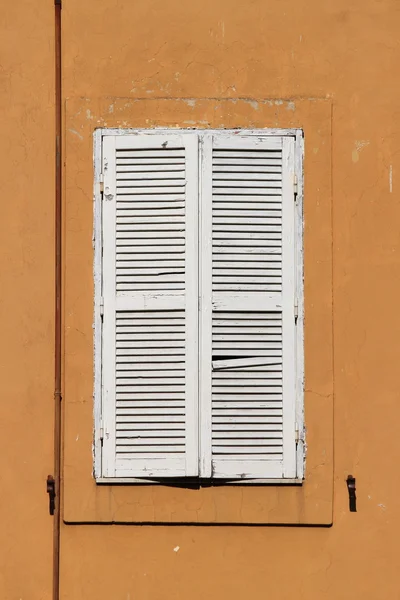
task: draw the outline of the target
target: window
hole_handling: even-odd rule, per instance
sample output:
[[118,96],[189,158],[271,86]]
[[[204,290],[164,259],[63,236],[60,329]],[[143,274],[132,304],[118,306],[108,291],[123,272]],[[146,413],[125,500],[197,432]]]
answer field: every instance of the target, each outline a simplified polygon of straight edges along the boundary
[[148,479],[190,477],[233,480],[281,480],[302,478],[303,455],[296,442],[302,429],[303,383],[302,222],[301,189],[302,136],[300,130],[214,131],[141,130],[131,131],[102,130],[101,177],[103,188],[96,205],[96,217],[102,232],[102,249],[96,253],[96,311],[101,317],[96,320],[96,376],[99,383],[94,397],[101,414],[101,469],[103,478]]

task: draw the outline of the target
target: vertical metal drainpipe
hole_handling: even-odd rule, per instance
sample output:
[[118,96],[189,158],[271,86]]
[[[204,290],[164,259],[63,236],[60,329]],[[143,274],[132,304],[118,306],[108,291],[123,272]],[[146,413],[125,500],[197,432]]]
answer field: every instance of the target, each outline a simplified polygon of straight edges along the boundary
[[62,75],[61,48],[61,0],[54,0],[55,18],[55,158],[55,324],[54,375],[54,480],[56,497],[55,501],[53,531],[53,600],[59,600],[60,590],[60,556],[61,488],[60,484],[61,478],[61,406],[62,396],[61,392],[62,376],[62,271],[62,144]]

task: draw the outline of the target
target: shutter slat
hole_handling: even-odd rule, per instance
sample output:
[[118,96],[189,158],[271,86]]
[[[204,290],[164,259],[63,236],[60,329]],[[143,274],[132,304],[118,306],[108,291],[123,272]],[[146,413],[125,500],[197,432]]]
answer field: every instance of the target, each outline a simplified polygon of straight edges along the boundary
[[[264,190],[266,186],[264,182],[255,182],[251,184],[247,182],[240,181],[236,181],[228,186],[226,181],[221,181],[219,185],[214,185],[212,193],[226,195],[245,195],[254,196],[258,195],[263,197],[267,195]],[[279,194],[279,190],[281,189],[281,185],[280,181],[269,182],[269,190],[270,194]]]
[[[259,425],[266,426],[265,420],[265,416],[249,414],[244,415],[239,411],[232,411],[238,413],[233,415],[224,414],[220,415],[216,414],[213,415],[213,423],[220,428],[220,426],[227,427],[230,431],[230,426],[236,425],[238,426],[246,424],[251,428],[253,424],[258,426]],[[271,427],[277,425],[282,425],[283,422],[282,417],[282,410],[280,414],[272,414],[269,410],[268,417],[268,422]]]
[[149,157],[145,155],[128,156],[124,155],[119,151],[116,160],[117,172],[119,167],[125,165],[137,167],[139,169],[147,165],[153,168],[158,166],[162,167],[164,165],[176,165],[174,164],[185,166],[184,154],[176,156],[176,152],[173,156],[171,150],[165,154],[164,152],[157,156],[153,154]]
[[214,264],[213,268],[214,272],[219,270],[232,268],[229,262],[235,262],[235,268],[240,269],[263,269],[265,273],[269,271],[272,276],[273,272],[280,271],[282,267],[281,261],[271,261],[264,255],[260,255],[253,258],[253,256],[246,256],[244,261],[241,256],[233,256],[226,260],[225,256],[221,257],[214,255]]
[[219,190],[213,189],[213,202],[216,202],[218,206],[223,203],[227,203],[234,204],[243,208],[249,204],[259,204],[261,209],[262,205],[268,208],[275,209],[281,201],[281,192],[277,190],[265,190],[265,194],[261,191],[257,191],[257,194],[252,193],[247,195],[242,193],[239,195],[231,193],[225,194]]
[[213,174],[213,185],[218,186],[224,184],[240,185],[244,187],[248,187],[249,182],[252,181],[252,186],[259,187],[263,187],[266,182],[281,181],[282,177],[281,172],[276,173],[272,172],[265,173],[259,172],[254,174],[253,170],[249,171],[244,169],[240,172],[236,171],[230,171],[228,175],[222,168],[218,170],[214,169]]
[[117,227],[122,230],[127,229],[135,231],[137,228],[142,229],[144,225],[152,229],[156,225],[157,227],[177,223],[184,227],[184,210],[179,214],[174,209],[173,214],[168,214],[160,216],[160,211],[124,211],[124,216],[120,215],[122,211],[118,211],[119,216],[117,218]]
[[[256,160],[260,160],[275,159],[281,166],[281,150],[273,150],[269,151],[263,150],[252,151],[247,149],[241,150],[231,150],[225,149],[227,150],[216,149],[216,147],[213,151],[213,164],[218,164],[219,160],[223,158],[234,159],[244,159],[244,164],[254,164],[253,161]],[[251,161],[250,163],[247,161]]]
[[141,161],[138,165],[139,161],[133,162],[131,161],[129,165],[125,162],[117,161],[116,172],[121,174],[125,173],[146,174],[153,173],[157,179],[163,173],[167,173],[165,174],[180,172],[185,173],[185,165],[183,161],[170,162],[158,163],[143,164]]
[[165,458],[169,454],[185,454],[185,448],[184,444],[174,445],[170,442],[167,444],[163,444],[159,443],[155,446],[147,445],[138,445],[134,447],[124,444],[119,444],[117,440],[117,445],[118,454],[127,457],[132,458],[141,457],[143,461],[147,462],[150,454],[159,455],[161,459]]
[[251,218],[247,222],[257,223],[257,219],[271,219],[272,225],[275,219],[279,220],[281,217],[281,209],[273,209],[270,207],[264,209],[261,205],[258,210],[249,208],[241,209],[236,208],[231,204],[225,206],[221,203],[215,204],[214,205],[214,222],[224,222],[224,219],[228,219],[228,222],[233,223],[243,223],[243,218],[247,217]]
[[[132,182],[134,186],[137,185],[136,181],[145,181],[156,182],[159,180],[165,181],[165,185],[169,185],[171,180],[176,181],[176,185],[180,185],[184,179],[185,171],[184,165],[182,165],[182,170],[179,172],[176,171],[160,170],[150,172],[133,170],[126,168],[121,171],[121,169],[117,169],[118,185],[124,185],[126,181]],[[171,183],[171,185],[175,185],[175,183]]]
[[164,158],[168,163],[170,159],[175,158],[180,158],[183,163],[185,159],[185,152],[184,148],[180,149],[174,148],[168,148],[160,150],[155,148],[149,149],[143,150],[129,150],[117,149],[117,164],[122,159],[128,158],[133,159],[135,165],[137,159],[148,159],[153,165],[153,159],[158,158]]
[[219,417],[223,421],[229,417],[239,417],[243,418],[243,422],[251,422],[252,418],[259,417],[261,418],[261,422],[269,421],[270,417],[282,417],[283,413],[282,408],[268,408],[268,410],[262,408],[262,407],[251,410],[249,408],[247,414],[245,408],[245,407],[236,408],[238,407],[222,407],[213,409],[212,416],[213,421]]
[[117,421],[117,426],[116,424],[117,431],[125,432],[126,435],[131,434],[135,436],[136,432],[148,431],[151,438],[154,434],[157,438],[159,436],[170,435],[168,430],[175,431],[185,430],[184,423],[177,422],[173,424],[167,423],[166,422],[154,424],[155,423],[146,423],[135,421],[132,417],[126,416],[120,416]]
[[170,185],[154,187],[146,186],[142,185],[138,186],[134,186],[130,181],[124,181],[125,184],[117,186],[117,200],[122,201],[124,193],[125,194],[129,195],[129,199],[130,198],[134,197],[133,194],[141,195],[142,194],[152,195],[171,194],[183,194],[184,190],[184,183],[181,185],[175,184],[175,186]]
[[[275,248],[265,247],[254,248],[250,246],[246,246],[233,248],[225,247],[221,241],[218,247],[213,250],[214,260],[222,260],[226,261],[245,260],[265,260],[277,262],[281,262],[282,259],[281,254],[281,250],[279,246]],[[215,258],[219,255],[225,255],[219,258]],[[253,257],[254,253],[259,257]],[[242,255],[237,258],[236,255]],[[224,256],[228,254],[228,257]],[[259,255],[265,255],[262,257]]]
[[270,164],[274,161],[268,161],[257,159],[254,160],[255,165],[249,165],[248,160],[244,159],[243,161],[235,161],[232,165],[229,160],[223,162],[215,157],[213,162],[214,166],[213,171],[215,174],[222,173],[226,173],[231,172],[233,177],[237,174],[244,173],[248,175],[254,173],[281,173],[282,169],[280,161],[276,161],[276,164]]
[[240,433],[248,435],[248,432],[260,432],[260,435],[264,435],[263,432],[269,432],[268,436],[280,437],[283,425],[276,423],[267,423],[269,424],[261,423],[232,423],[220,424],[216,423],[214,426],[215,437],[234,437]]
[[169,428],[168,424],[172,424],[172,429],[175,429],[176,424],[182,424],[185,430],[185,414],[173,414],[167,411],[165,414],[156,412],[149,414],[144,414],[128,409],[120,408],[118,412],[117,422],[124,420],[133,424],[145,424],[146,427],[154,423],[154,428],[159,427],[159,424],[163,423]]
[[230,248],[229,252],[232,252],[232,248],[246,248],[257,247],[257,252],[259,252],[258,248],[272,248],[276,250],[276,254],[281,254],[281,244],[279,240],[274,240],[266,239],[266,236],[257,236],[254,234],[249,234],[247,238],[244,235],[242,240],[237,234],[234,239],[229,239],[229,234],[218,234],[218,245],[214,247],[213,252],[217,252],[217,248],[225,247]]

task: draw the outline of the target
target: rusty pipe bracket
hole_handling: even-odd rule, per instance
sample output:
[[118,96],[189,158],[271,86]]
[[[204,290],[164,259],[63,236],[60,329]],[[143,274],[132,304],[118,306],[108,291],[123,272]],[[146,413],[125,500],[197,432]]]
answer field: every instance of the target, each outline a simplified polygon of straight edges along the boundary
[[49,496],[49,513],[51,516],[54,515],[55,509],[55,500],[56,496],[55,485],[55,478],[50,475],[49,475],[46,482],[47,484],[47,492]]
[[348,490],[349,498],[349,508],[350,512],[357,512],[356,503],[356,478],[349,474],[346,481]]

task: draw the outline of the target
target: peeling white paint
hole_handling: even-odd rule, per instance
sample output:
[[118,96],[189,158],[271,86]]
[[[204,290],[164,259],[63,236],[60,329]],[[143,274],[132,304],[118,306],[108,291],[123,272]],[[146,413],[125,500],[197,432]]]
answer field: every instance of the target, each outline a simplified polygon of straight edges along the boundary
[[[200,125],[209,126],[209,125],[208,121],[201,120],[197,121],[193,120],[185,120],[184,123],[186,125],[196,126]],[[179,128],[180,126],[179,124],[175,124],[174,126],[175,128]]]
[[257,101],[249,101],[249,105],[255,110],[259,110],[259,105]]
[[180,546],[176,546],[173,550],[174,552],[178,552],[180,550]]
[[392,165],[390,165],[389,170],[389,190],[391,194],[393,190],[393,170]]
[[380,503],[381,504],[376,505],[383,510],[386,510],[386,506],[384,504]]
[[77,434],[76,439],[76,441],[79,441],[79,434]]
[[369,140],[355,140],[355,147],[352,152],[352,159],[353,163],[357,163],[359,159],[359,155],[362,149],[370,144]]
[[87,109],[86,112],[86,117],[89,121],[90,120],[94,117],[92,117],[90,109]]
[[185,102],[188,106],[193,107],[195,107],[196,103],[196,100],[194,99],[186,99]]
[[287,106],[287,110],[295,111],[296,107],[294,102],[290,101]]
[[370,144],[370,141],[368,140],[356,140],[355,143],[356,150],[359,151]]

